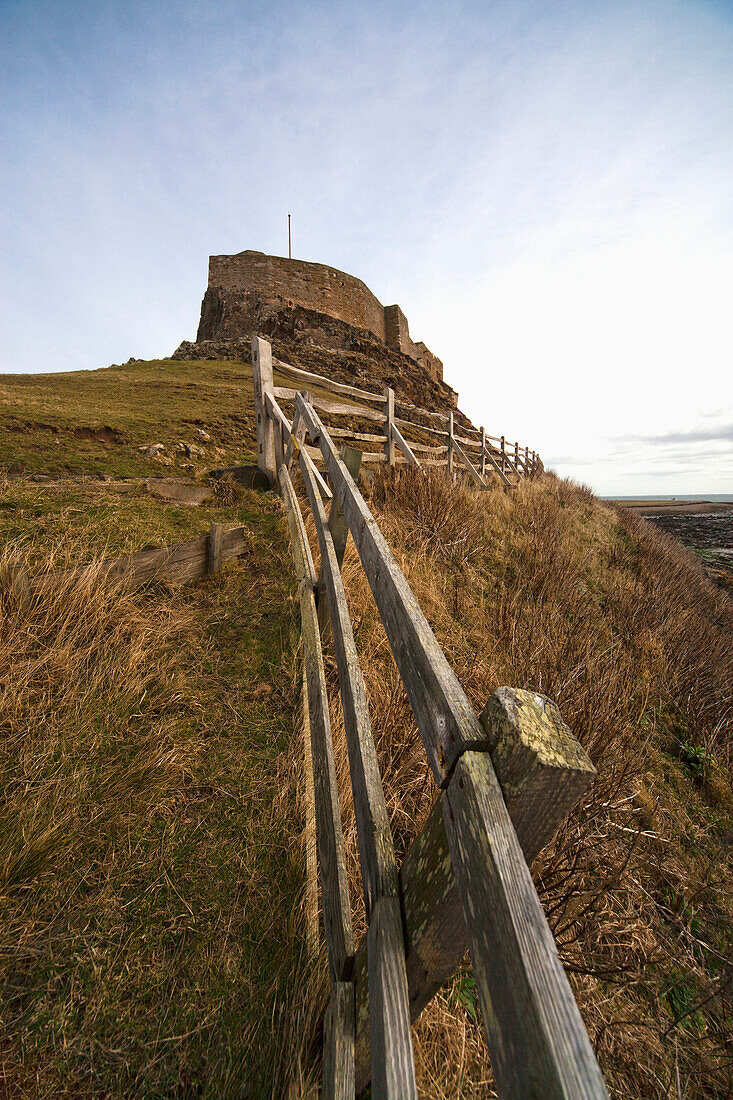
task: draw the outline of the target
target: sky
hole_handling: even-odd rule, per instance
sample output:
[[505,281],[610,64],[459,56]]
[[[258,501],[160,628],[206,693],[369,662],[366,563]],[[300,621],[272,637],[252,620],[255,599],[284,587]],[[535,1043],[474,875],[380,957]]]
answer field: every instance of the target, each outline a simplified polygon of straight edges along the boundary
[[287,255],[287,213],[292,213],[294,257],[332,265],[362,278],[384,304],[400,303],[413,335],[444,361],[445,377],[474,423],[539,451],[547,465],[605,495],[733,493],[733,2],[654,0],[557,2],[277,0],[0,0],[0,370],[7,373],[93,369],[130,358],[164,357],[196,332],[209,254],[255,250]]

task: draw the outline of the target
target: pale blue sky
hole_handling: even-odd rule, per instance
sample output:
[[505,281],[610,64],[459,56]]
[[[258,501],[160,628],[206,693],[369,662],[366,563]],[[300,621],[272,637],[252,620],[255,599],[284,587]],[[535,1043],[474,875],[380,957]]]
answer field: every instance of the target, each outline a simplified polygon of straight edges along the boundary
[[400,302],[414,335],[444,359],[446,376],[475,422],[534,446],[561,472],[591,483],[600,493],[733,491],[733,4],[700,2],[484,3],[208,2],[116,0],[0,0],[0,181],[0,369],[7,372],[94,368],[134,357],[164,356],[195,333],[209,254],[252,248],[279,254],[287,251],[287,211],[293,212],[294,255],[339,267],[363,278],[383,302]]

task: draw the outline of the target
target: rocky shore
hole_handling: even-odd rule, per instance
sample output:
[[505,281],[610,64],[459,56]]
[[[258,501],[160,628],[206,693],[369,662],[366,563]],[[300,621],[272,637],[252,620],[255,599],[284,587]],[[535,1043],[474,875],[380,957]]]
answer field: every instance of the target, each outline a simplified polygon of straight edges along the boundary
[[702,502],[675,502],[638,506],[632,509],[644,515],[646,519],[678,539],[700,557],[709,576],[722,587],[733,595],[733,504]]

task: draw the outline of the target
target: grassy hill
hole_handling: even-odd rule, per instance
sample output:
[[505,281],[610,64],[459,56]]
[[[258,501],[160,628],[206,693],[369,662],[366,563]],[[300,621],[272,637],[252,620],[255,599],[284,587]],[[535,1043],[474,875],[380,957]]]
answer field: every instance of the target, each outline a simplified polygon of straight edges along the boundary
[[[161,361],[75,374],[0,378],[0,498],[3,662],[0,764],[0,1049],[4,1092],[14,1096],[314,1097],[313,1026],[323,999],[323,957],[315,968],[307,954],[297,611],[285,524],[277,496],[225,484],[199,508],[167,503],[152,493],[161,475],[202,479],[209,468],[251,460],[255,450],[251,374],[246,363]],[[454,668],[477,709],[498,684],[532,688],[553,696],[600,771],[596,785],[533,870],[612,1095],[720,1098],[731,1095],[730,959],[733,954],[731,602],[706,581],[694,559],[648,525],[549,475],[514,491],[477,494],[404,470],[380,472],[369,487],[370,503]],[[398,852],[406,850],[435,796],[419,739],[352,545],[344,569]],[[11,564],[25,560],[33,572],[191,538],[214,520],[248,526],[248,552],[218,576],[187,587],[111,588],[92,572],[31,603],[19,600],[9,580]],[[414,1034],[421,1095],[433,1098],[490,1096],[490,1074],[469,967],[429,1006]],[[294,353],[290,360],[338,376],[345,359],[332,352]],[[341,773],[346,762],[335,669],[325,655]],[[353,904],[360,899],[353,818],[348,797],[344,805]]]

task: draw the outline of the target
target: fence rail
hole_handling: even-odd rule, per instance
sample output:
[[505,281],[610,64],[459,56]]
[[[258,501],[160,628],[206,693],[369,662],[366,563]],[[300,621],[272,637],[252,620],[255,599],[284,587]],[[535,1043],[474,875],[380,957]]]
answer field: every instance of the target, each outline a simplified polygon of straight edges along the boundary
[[[490,436],[484,428],[474,429],[468,424],[459,423],[454,409],[443,412],[425,409],[398,398],[393,389],[385,385],[381,393],[330,380],[326,377],[295,367],[272,356],[271,346],[261,339],[253,359],[255,400],[264,437],[268,435],[267,418],[277,422],[271,440],[263,439],[264,449],[257,461],[273,483],[277,481],[276,436],[280,433],[288,434],[293,413],[284,410],[283,405],[294,408],[298,392],[308,392],[312,407],[328,416],[328,429],[331,437],[353,442],[379,444],[378,448],[362,453],[362,463],[409,464],[415,466],[447,466],[452,475],[460,466],[478,489],[489,488],[492,476],[508,488],[523,479],[541,473],[544,467],[536,452],[516,442],[508,443],[504,436]],[[274,372],[296,385],[274,385]],[[315,462],[320,460],[317,448],[307,453]]]
[[[550,699],[521,689],[499,688],[476,715],[357,486],[359,464],[367,457],[345,446],[338,452],[309,392],[297,391],[290,422],[280,408],[273,390],[271,353],[265,340],[253,340],[253,367],[258,405],[258,455],[266,473],[275,468],[288,519],[300,595],[323,922],[331,980],[331,998],[324,1022],[323,1097],[354,1097],[371,1081],[372,1097],[395,1100],[417,1096],[410,1026],[470,949],[499,1097],[600,1100],[607,1092],[529,872],[529,865],[591,782],[595,770]],[[440,792],[427,823],[397,867],[361,673],[340,570],[349,533],[359,554]],[[353,942],[344,846],[323,664],[323,646],[329,624],[338,670],[368,929],[358,948]],[[456,437],[451,411],[447,414],[447,467],[459,460],[478,484],[484,459],[505,475],[532,465],[527,450],[525,462],[499,462],[507,448],[490,448],[481,429],[478,460],[468,456],[473,444]],[[323,565],[318,578],[291,472],[299,468],[314,521]],[[414,453],[412,443],[394,433],[394,393],[384,393],[385,459],[391,461],[390,447]],[[320,454],[330,490],[305,447],[306,438]],[[313,386],[317,375],[301,379]],[[328,519],[323,499],[331,499]]]
[[196,539],[170,546],[123,555],[68,569],[31,574],[23,563],[12,564],[9,576],[2,578],[23,600],[88,574],[111,579],[121,578],[133,588],[156,582],[187,583],[200,579],[208,574],[219,572],[225,562],[240,556],[248,547],[248,529],[244,526],[226,529],[223,524],[211,522],[209,533]]

